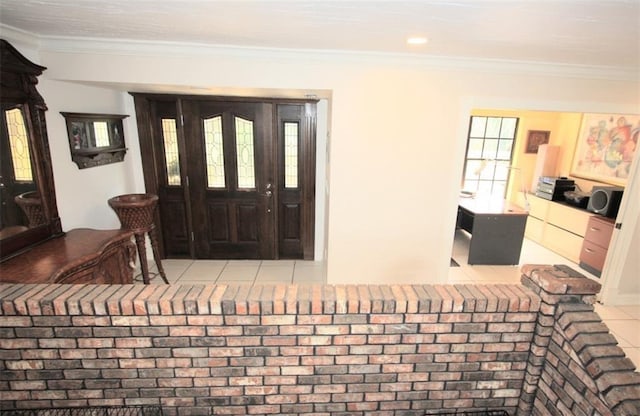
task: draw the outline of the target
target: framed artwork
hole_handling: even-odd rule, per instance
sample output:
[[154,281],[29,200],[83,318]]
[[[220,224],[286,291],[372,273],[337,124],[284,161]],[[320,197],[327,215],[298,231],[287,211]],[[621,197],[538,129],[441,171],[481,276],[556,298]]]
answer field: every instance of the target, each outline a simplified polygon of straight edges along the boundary
[[525,153],[537,153],[540,145],[549,143],[550,131],[529,130],[528,132]]
[[600,114],[583,114],[581,126],[577,140],[572,166],[571,175],[600,182],[616,185],[625,185],[630,169],[637,147],[640,134],[640,115]]

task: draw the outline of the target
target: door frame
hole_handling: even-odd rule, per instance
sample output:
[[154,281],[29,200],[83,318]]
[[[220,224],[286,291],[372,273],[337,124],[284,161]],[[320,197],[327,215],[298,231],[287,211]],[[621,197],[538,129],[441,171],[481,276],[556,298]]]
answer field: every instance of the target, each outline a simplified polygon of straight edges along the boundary
[[[301,178],[304,182],[305,195],[312,197],[303,212],[304,221],[302,225],[304,229],[303,237],[303,259],[308,260],[315,260],[316,254],[316,237],[318,221],[315,214],[317,202],[316,198],[317,170],[316,140],[317,130],[317,105],[320,100],[316,98],[312,99],[253,97],[232,96],[146,93],[128,92],[133,97],[137,123],[144,181],[146,192],[158,194],[160,189],[160,179],[164,166],[164,160],[154,147],[153,140],[157,133],[151,112],[154,101],[175,101],[178,116],[177,125],[180,150],[182,154],[184,146],[184,131],[182,105],[187,100],[198,101],[256,102],[273,104],[275,109],[278,105],[305,105],[306,129],[301,133],[307,135],[312,155],[301,162],[304,174]],[[160,214],[156,212],[156,224],[159,224],[158,237],[161,257],[166,258],[163,239]],[[191,225],[192,212],[188,196],[189,192],[188,188],[184,186],[187,218]],[[279,148],[273,146],[273,160],[280,162]],[[190,258],[195,258],[195,248],[192,239],[189,243]],[[276,240],[276,259],[278,259],[278,230],[276,221],[274,233]],[[273,131],[277,132],[277,111],[273,111]],[[308,111],[309,105],[313,106],[313,112]],[[274,205],[277,210],[278,201]],[[308,166],[311,161],[313,166]],[[320,220],[321,226],[324,221]]]

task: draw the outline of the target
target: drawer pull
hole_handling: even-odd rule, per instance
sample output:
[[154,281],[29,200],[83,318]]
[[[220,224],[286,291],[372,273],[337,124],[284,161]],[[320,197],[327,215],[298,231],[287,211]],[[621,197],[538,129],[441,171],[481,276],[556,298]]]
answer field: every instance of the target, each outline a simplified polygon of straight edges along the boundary
[[585,248],[585,251],[589,253],[594,253],[594,250],[587,248]]
[[590,230],[593,231],[601,231],[599,228],[595,227],[590,227]]

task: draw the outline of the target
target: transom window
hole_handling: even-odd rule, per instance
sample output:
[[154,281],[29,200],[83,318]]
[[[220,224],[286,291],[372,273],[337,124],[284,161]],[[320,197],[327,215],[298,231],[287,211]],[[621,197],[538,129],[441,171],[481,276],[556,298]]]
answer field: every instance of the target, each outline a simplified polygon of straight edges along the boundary
[[471,116],[463,178],[463,191],[485,196],[505,198],[511,163],[518,122],[518,118],[513,117]]

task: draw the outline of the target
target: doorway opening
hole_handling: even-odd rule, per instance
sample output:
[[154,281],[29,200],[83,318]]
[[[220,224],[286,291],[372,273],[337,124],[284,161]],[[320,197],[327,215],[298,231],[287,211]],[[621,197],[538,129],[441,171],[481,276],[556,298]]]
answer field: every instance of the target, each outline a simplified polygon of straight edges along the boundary
[[254,99],[233,97],[185,96],[133,93],[137,116],[144,175],[147,192],[159,195],[159,238],[163,258],[222,259],[301,259],[310,260],[314,259],[316,142],[316,100]]

